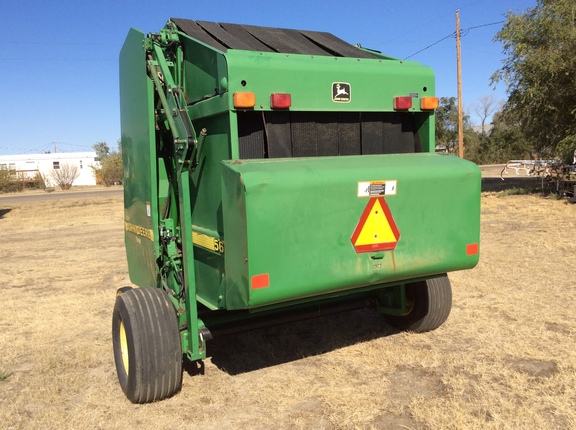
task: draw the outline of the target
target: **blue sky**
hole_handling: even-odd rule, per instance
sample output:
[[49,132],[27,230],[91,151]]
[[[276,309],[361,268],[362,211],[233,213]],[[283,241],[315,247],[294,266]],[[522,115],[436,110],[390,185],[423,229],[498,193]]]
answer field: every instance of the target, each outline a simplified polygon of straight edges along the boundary
[[[397,58],[405,58],[455,32],[455,10],[460,9],[461,27],[463,31],[462,49],[463,97],[465,109],[485,94],[493,94],[499,101],[506,98],[504,84],[492,89],[489,83],[491,75],[500,67],[503,58],[501,45],[492,41],[502,24],[469,29],[505,20],[507,10],[519,12],[535,6],[536,0],[403,0],[399,1],[369,0],[316,2],[309,0],[276,1],[272,0],[174,0],[167,2],[145,0],[127,2],[120,0],[28,0],[2,0],[0,25],[0,155],[54,151],[54,141],[58,151],[89,151],[95,143],[104,141],[114,149],[120,136],[118,81],[118,55],[130,26],[146,32],[158,32],[171,17],[331,32],[350,43],[358,43]],[[436,73],[438,97],[457,96],[455,39],[451,37],[409,58],[433,68]],[[470,112],[473,123],[480,121]]]

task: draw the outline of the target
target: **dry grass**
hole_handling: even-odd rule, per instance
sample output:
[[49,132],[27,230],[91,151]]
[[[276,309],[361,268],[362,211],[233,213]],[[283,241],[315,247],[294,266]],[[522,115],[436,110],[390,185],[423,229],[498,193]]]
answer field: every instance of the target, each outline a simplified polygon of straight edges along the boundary
[[576,247],[576,206],[534,195],[502,196],[486,192],[482,199],[481,264],[474,270],[451,274],[455,303],[448,322],[435,332],[420,335],[394,332],[374,312],[360,311],[210,341],[203,376],[185,372],[182,391],[172,399],[149,405],[132,405],[124,397],[117,382],[113,363],[110,329],[115,289],[128,283],[123,244],[121,198],[94,198],[88,201],[74,200],[4,206],[0,197],[0,223],[4,238],[0,250],[2,265],[0,281],[0,429],[57,428],[125,428],[296,429],[576,429],[576,319],[573,312],[576,296],[571,273]]

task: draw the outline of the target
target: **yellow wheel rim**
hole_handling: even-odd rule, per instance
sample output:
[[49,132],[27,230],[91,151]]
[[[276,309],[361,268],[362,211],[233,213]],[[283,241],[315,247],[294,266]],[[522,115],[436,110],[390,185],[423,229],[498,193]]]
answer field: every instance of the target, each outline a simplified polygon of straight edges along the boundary
[[410,314],[413,310],[415,305],[415,300],[413,296],[412,295],[408,296],[408,294],[405,299],[405,301],[406,311],[403,313],[399,315],[402,316],[406,316]]
[[411,313],[413,309],[415,304],[415,300],[412,298],[407,298],[406,301],[406,315],[410,314]]
[[128,346],[126,332],[123,322],[121,320],[120,325],[120,346],[123,364],[126,374],[128,374],[129,370],[129,359]]

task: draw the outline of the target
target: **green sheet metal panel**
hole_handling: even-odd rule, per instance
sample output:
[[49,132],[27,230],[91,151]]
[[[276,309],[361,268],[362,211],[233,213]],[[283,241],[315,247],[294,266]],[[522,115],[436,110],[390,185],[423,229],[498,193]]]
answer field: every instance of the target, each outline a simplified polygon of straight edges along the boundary
[[[228,67],[228,86],[230,93],[247,91],[256,93],[256,109],[270,109],[270,93],[291,93],[293,102],[289,110],[316,111],[393,111],[393,97],[412,95],[414,99],[413,106],[409,111],[414,112],[420,111],[419,97],[435,95],[434,74],[432,70],[415,62],[406,62],[397,60],[344,58],[271,53],[260,53],[252,51],[229,50],[225,55]],[[348,101],[334,102],[333,97],[333,84],[344,83],[349,85]],[[230,109],[234,109],[232,102],[230,97]]]
[[[454,157],[431,154],[407,154],[346,157],[329,157],[271,160],[242,160],[223,162],[223,212],[226,249],[226,308],[231,309],[252,308],[372,286],[377,289],[379,284],[433,276],[441,273],[474,267],[478,261],[480,194],[480,171],[475,164]],[[400,236],[393,249],[374,252],[357,252],[351,239],[372,197],[360,196],[359,184],[373,183],[376,193],[380,181],[395,182],[396,192],[383,196]]]
[[[198,165],[191,177],[191,200],[193,219],[192,229],[197,233],[203,234],[213,238],[219,239],[223,237],[221,188],[220,160],[230,159],[229,122],[228,110],[226,112],[196,119],[194,125],[198,131],[205,127],[209,132],[202,147],[202,151],[198,158]],[[198,245],[199,240],[195,240],[196,286],[197,299],[207,307],[214,309],[222,306],[220,302],[221,291],[219,287],[223,279],[223,257],[221,253],[208,250],[203,246]]]
[[204,99],[210,99],[211,96],[216,96],[216,93],[221,94],[226,91],[226,80],[222,81],[226,74],[226,63],[223,55],[199,42],[181,33],[180,38],[183,50],[183,79],[187,97],[192,106]]
[[155,286],[157,275],[156,258],[159,252],[157,239],[158,223],[157,167],[156,166],[153,91],[152,85],[146,74],[145,52],[143,46],[144,34],[137,30],[131,29],[120,53],[121,136],[123,157],[124,214],[125,222],[125,240],[130,278],[133,283],[140,286]]

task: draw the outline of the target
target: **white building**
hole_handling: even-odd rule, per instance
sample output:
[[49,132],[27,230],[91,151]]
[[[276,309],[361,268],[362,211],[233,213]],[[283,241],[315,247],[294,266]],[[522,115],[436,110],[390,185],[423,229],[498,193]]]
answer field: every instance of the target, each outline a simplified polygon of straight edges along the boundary
[[64,152],[60,153],[38,154],[14,155],[0,155],[0,169],[14,172],[18,178],[27,179],[33,179],[38,172],[43,176],[47,186],[56,186],[51,173],[56,169],[60,169],[64,164],[78,167],[79,176],[73,183],[74,186],[83,185],[96,185],[96,180],[95,173],[91,166],[99,166],[95,152],[73,152],[67,153]]

